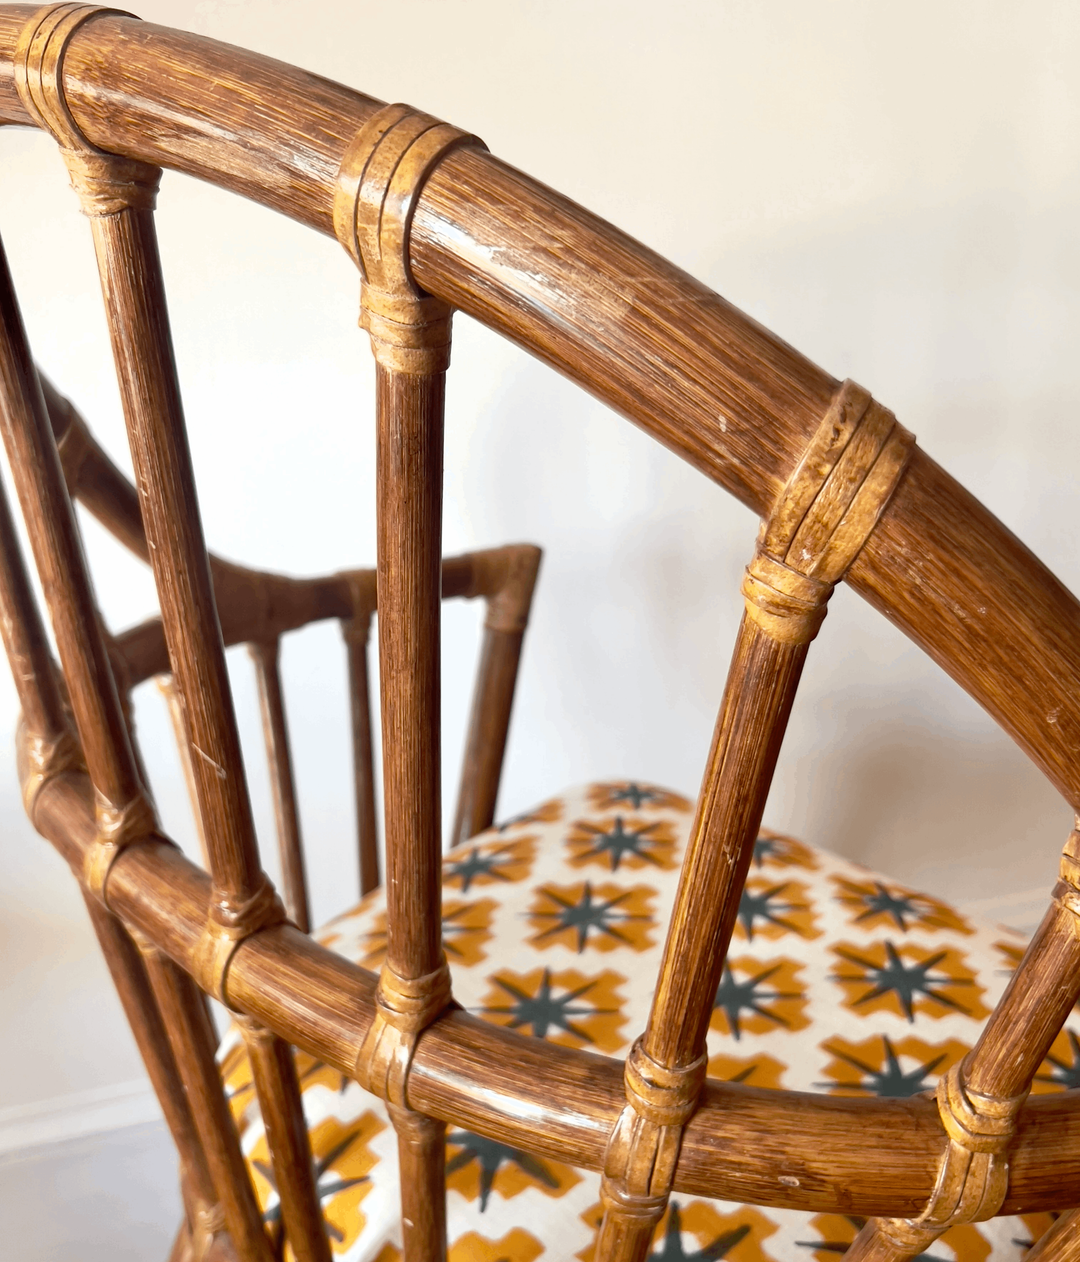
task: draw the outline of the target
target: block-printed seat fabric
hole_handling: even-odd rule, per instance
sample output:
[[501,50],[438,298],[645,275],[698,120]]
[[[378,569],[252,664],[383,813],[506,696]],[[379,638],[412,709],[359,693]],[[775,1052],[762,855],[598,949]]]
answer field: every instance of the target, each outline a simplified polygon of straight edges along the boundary
[[[1022,936],[960,914],[947,904],[789,837],[761,831],[709,1031],[709,1075],[759,1086],[862,1096],[907,1096],[926,1091],[971,1047],[1023,951]],[[520,1033],[622,1058],[644,1026],[693,811],[687,798],[649,784],[612,781],[574,789],[454,849],[444,859],[442,924],[456,1000],[471,1012]],[[599,1177],[450,1126],[447,1135],[447,1213],[450,1262],[592,1259],[599,1216]],[[299,1051],[297,1061],[324,1210],[335,1257],[343,1262],[392,1262],[400,1256],[396,1140],[382,1103],[328,1066]],[[675,1193],[657,1233],[652,1256],[663,1259],[832,1262],[852,1239],[862,1221],[837,1214],[809,1214],[710,1201]],[[278,1205],[246,1056],[235,1029],[222,1043],[223,1073],[266,1220],[278,1231]],[[1039,1213],[953,1228],[925,1256],[942,1262],[1020,1259],[1053,1218]],[[314,935],[324,946],[375,972],[384,959],[386,920],[381,889]],[[1080,1042],[1067,1027],[1038,1072],[1034,1092],[1080,1087]]]

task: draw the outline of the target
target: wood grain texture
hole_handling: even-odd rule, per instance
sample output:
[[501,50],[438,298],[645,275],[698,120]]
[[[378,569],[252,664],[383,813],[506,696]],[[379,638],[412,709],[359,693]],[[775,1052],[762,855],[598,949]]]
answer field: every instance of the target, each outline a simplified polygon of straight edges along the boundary
[[[388,960],[380,981],[321,950],[279,917],[259,864],[222,649],[231,636],[265,645],[314,617],[356,618],[358,573],[293,585],[209,558],[202,537],[150,211],[109,209],[115,193],[95,189],[94,235],[141,498],[135,506],[61,400],[41,395],[6,275],[0,278],[0,418],[54,623],[90,777],[68,765],[37,788],[35,822],[79,872],[102,845],[101,810],[140,800],[142,778],[117,687],[160,669],[162,640],[178,684],[212,878],[188,864],[146,818],[141,843],[110,856],[109,902],[139,938],[200,1143],[238,1254],[268,1260],[268,1248],[221,1093],[205,1006],[189,975],[251,1016],[263,1107],[273,1116],[300,1249],[323,1257],[301,1143],[303,1123],[288,1042],[304,1047],[388,1097],[400,1141],[407,1262],[443,1255],[443,1122],[448,1120],[558,1159],[604,1170],[608,1209],[599,1253],[628,1262],[649,1248],[637,1209],[661,1209],[668,1190],[886,1218],[863,1233],[851,1256],[897,1261],[921,1249],[949,1215],[926,1219],[927,1240],[895,1221],[940,1208],[970,1150],[945,1097],[953,1087],[982,1092],[980,1125],[1005,1108],[1008,1131],[980,1167],[987,1212],[1080,1202],[1080,1111],[1069,1097],[1021,1102],[1031,1074],[1076,997],[1078,888],[1057,892],[1057,900],[978,1046],[946,1083],[941,1101],[835,1099],[707,1083],[698,1101],[696,1067],[753,837],[814,620],[802,609],[797,633],[772,635],[778,605],[814,605],[813,576],[758,550],[743,622],[647,1031],[623,1067],[449,1012],[439,935],[439,594],[478,587],[479,558],[440,563],[442,398],[450,303],[468,311],[597,395],[745,502],[767,513],[820,441],[830,443],[837,399],[861,398],[867,422],[838,456],[813,518],[791,514],[791,548],[824,554],[869,480],[859,472],[883,451],[900,486],[849,571],[850,582],[937,660],[1010,731],[1072,803],[1079,804],[1080,604],[989,514],[921,452],[905,467],[907,440],[863,390],[844,385],[642,245],[475,147],[439,152],[439,123],[262,58],[120,17],[101,17],[74,31],[56,104],[77,137],[127,158],[186,171],[265,203],[323,232],[334,231],[340,167],[375,118],[403,120],[436,146],[412,153],[399,189],[389,163],[381,200],[362,205],[366,165],[357,161],[356,205],[383,234],[382,206],[399,206],[387,240],[417,320],[400,320],[399,294],[359,259],[379,299],[363,309],[377,352],[380,649],[388,878]],[[163,616],[112,645],[101,632],[64,482],[155,568]],[[472,730],[492,761],[469,746],[456,834],[491,816],[523,625],[509,615],[507,585],[491,598],[479,693],[487,710]],[[0,120],[25,122],[11,59],[30,8],[0,6]],[[49,671],[31,611],[12,656]],[[23,610],[14,554],[0,555],[0,596]],[[44,731],[64,726],[45,690],[29,695],[28,707]],[[285,712],[268,722],[282,784]],[[207,926],[221,928],[228,949],[206,966]],[[83,154],[95,180],[110,158]],[[281,688],[263,653],[265,689]],[[425,338],[442,313],[446,339]]]
[[142,786],[114,679],[101,621],[44,403],[26,341],[6,259],[0,245],[0,428],[55,634],[81,747],[92,779],[103,801],[119,811],[142,797]]
[[379,651],[381,684],[384,816],[387,864],[387,963],[401,977],[416,978],[435,972],[443,962],[438,909],[441,901],[440,668],[441,543],[444,373],[422,376],[387,371],[377,366],[377,430]]
[[250,1016],[238,1018],[249,1057],[272,1162],[286,1239],[297,1262],[330,1262],[331,1252],[320,1204],[309,1139],[295,1073],[292,1047]]
[[310,930],[310,910],[297,803],[295,781],[279,666],[279,640],[269,642],[253,642],[250,651],[255,666],[279,848],[285,906],[290,918],[304,933]]
[[[674,1186],[676,1192],[821,1212],[843,1205],[850,1214],[900,1216],[919,1213],[931,1191],[944,1140],[934,1101],[852,1098],[759,1089],[709,1080],[683,1136]],[[599,1170],[608,1135],[625,1101],[621,1065],[616,1061],[518,1035],[452,1009],[427,1030],[418,1044],[409,1075],[409,1104],[425,1113],[547,1157]],[[229,973],[233,1001],[289,1041],[349,1075],[374,1014],[375,977],[285,924],[251,938],[238,949]],[[182,967],[191,967],[205,921],[210,878],[167,843],[148,841],[121,854],[110,879],[110,893],[119,915],[162,946]],[[1002,1212],[1035,1211],[1080,1202],[1080,1114],[1069,1094],[1033,1096],[1024,1106],[1010,1156],[1010,1190]],[[38,810],[39,828],[76,868],[95,837],[90,783],[85,775],[65,773],[44,786]]]
[[[691,277],[581,208],[488,154],[468,150],[450,155],[428,179],[414,215],[410,258],[419,284],[523,345],[617,409],[758,511],[764,512],[796,463],[836,388],[835,380]],[[1026,750],[1074,806],[1080,806],[1080,714],[1071,703],[1080,682],[1080,606],[1007,530],[925,455],[917,455],[904,486],[848,576],[852,585],[934,657]],[[380,103],[314,75],[206,39],[120,18],[101,18],[76,34],[68,54],[66,83],[75,121],[96,145],[210,180],[330,234],[335,176],[347,143]],[[11,76],[10,54],[30,6],[1,6],[0,11],[0,119],[26,122]],[[1009,643],[1028,645],[1039,675],[1035,693],[1013,668]],[[985,615],[987,591],[999,593],[996,618]],[[543,276],[543,302],[530,279]]]
[[[206,1158],[163,1021],[154,998],[142,956],[120,921],[88,895],[85,900],[90,919],[181,1161],[182,1184],[189,1221],[201,1224],[214,1217],[219,1204]],[[199,1241],[201,1247],[210,1241]]]
[[364,896],[380,884],[377,822],[368,656],[371,615],[370,608],[341,621],[346,647],[354,794],[360,895]]
[[155,231],[151,211],[130,210],[92,220],[94,243],[142,511],[173,674],[182,700],[192,754],[192,768],[213,874],[225,912],[252,902],[263,884],[238,735],[178,387]]
[[215,1041],[201,995],[189,976],[149,941],[140,941],[153,993],[164,1022],[195,1125],[233,1245],[245,1262],[273,1262],[273,1256],[227,1102],[214,1056]]

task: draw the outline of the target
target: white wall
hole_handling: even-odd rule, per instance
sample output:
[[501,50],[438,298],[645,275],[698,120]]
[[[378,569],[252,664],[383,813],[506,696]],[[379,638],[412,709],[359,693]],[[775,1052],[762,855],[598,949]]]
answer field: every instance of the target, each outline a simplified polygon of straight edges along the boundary
[[[1070,3],[910,3],[900,6],[817,0],[673,4],[413,0],[305,5],[295,0],[142,0],[143,17],[255,48],[390,99],[407,100],[481,134],[496,153],[581,201],[695,273],[834,373],[863,382],[1074,588],[1080,566],[1070,510],[1078,454],[1080,251],[1077,244],[1080,9]],[[617,417],[465,318],[457,324],[449,406],[445,531],[448,550],[528,538],[547,548],[523,669],[500,808],[509,813],[571,781],[620,773],[696,789],[739,612],[738,579],[756,529],[750,514]],[[373,556],[371,360],[356,323],[356,274],[337,244],[180,176],[165,175],[158,220],[208,538],[220,553],[251,564],[304,573],[370,562]],[[842,590],[813,650],[766,820],[948,896],[1007,903],[1051,880],[1070,814],[1024,758],[932,664],[851,594]],[[67,872],[23,823],[8,745],[3,749],[0,919],[0,1109],[132,1081],[139,1073]],[[125,465],[125,447],[88,237],[50,142],[34,133],[1,133],[0,221],[37,357]],[[318,913],[338,907],[350,833],[345,715],[336,632],[323,628],[291,642],[284,657]],[[116,626],[150,609],[151,584],[91,532],[103,603]],[[139,706],[166,821],[186,840],[191,831],[160,711],[149,694]],[[447,724],[452,767],[468,685],[448,656]],[[473,653],[476,612],[448,615],[447,649]],[[4,679],[0,727],[6,741],[15,710]],[[248,672],[238,669],[241,709],[253,714]],[[251,764],[265,825],[265,777]]]

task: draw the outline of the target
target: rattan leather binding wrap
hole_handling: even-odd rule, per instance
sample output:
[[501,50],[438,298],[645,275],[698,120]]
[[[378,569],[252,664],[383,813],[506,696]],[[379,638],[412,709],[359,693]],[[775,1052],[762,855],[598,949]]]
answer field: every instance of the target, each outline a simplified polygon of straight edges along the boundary
[[1007,1149],[1016,1129],[1017,1116],[1028,1094],[1006,1099],[974,1093],[964,1083],[964,1065],[961,1061],[940,1078],[936,1093],[940,1116],[950,1141],[941,1159],[935,1188],[923,1213],[916,1219],[876,1219],[876,1229],[892,1247],[909,1256],[920,1254],[950,1226],[993,1218],[1000,1208],[1007,1192],[1009,1172]]
[[72,36],[87,22],[100,16],[136,17],[126,11],[93,5],[61,4],[43,7],[30,18],[20,34],[15,57],[15,82],[19,97],[31,117],[57,141],[84,214],[91,216],[112,215],[128,208],[153,209],[161,173],[158,167],[103,152],[90,143],[77,125],[66,100],[63,83],[64,56]]
[[606,1209],[615,1209],[621,1217],[655,1221],[662,1215],[672,1188],[683,1128],[695,1109],[706,1074],[706,1059],[704,1055],[688,1066],[668,1070],[645,1053],[640,1037],[633,1045],[624,1065],[624,1082],[628,1101],[611,1133],[606,1152],[600,1193]]
[[368,331],[377,362],[391,370],[417,375],[445,371],[450,362],[450,305],[420,289],[412,278],[409,261],[409,233],[417,199],[426,179],[445,155],[462,146],[487,147],[476,137],[402,103],[382,107],[357,134],[347,148],[340,167],[334,204],[334,221],[337,238],[361,268],[362,282],[360,325]]
[[263,874],[260,884],[253,895],[244,903],[238,905],[234,900],[215,896],[212,892],[207,923],[195,952],[195,976],[201,988],[228,1007],[233,1008],[227,996],[227,975],[229,966],[236,952],[246,939],[263,930],[284,923],[287,918],[284,906],[269,879]]
[[742,587],[748,617],[773,638],[786,643],[805,644],[814,638],[825,615],[827,600],[864,545],[898,485],[914,445],[914,436],[864,389],[848,379],[841,386],[801,460],[761,527],[755,556],[747,568]]
[[376,992],[376,1013],[357,1055],[355,1076],[360,1085],[393,1105],[407,1110],[407,1077],[419,1035],[451,1004],[451,978],[445,959],[440,968],[419,978],[405,979],[384,963]]

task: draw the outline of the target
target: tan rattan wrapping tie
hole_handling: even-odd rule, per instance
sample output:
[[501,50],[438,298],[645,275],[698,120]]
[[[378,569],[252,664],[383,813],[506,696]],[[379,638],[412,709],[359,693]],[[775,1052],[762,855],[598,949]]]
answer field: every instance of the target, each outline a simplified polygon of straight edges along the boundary
[[153,209],[161,171],[156,166],[100,151],[88,140],[77,125],[66,99],[63,83],[64,58],[72,36],[89,21],[100,16],[136,17],[126,11],[93,5],[61,4],[41,8],[29,19],[19,35],[14,60],[15,84],[22,104],[32,118],[58,142],[83,212],[92,217],[114,214],[128,208]]
[[384,963],[377,988],[375,1016],[361,1045],[356,1061],[355,1076],[360,1085],[392,1104],[407,1109],[407,1077],[418,1039],[423,1030],[451,1005],[451,977],[445,961],[437,970],[415,979],[404,979]]
[[419,193],[436,165],[451,151],[466,146],[486,148],[478,138],[407,105],[393,104],[379,109],[350,142],[340,165],[334,203],[335,235],[361,269],[362,280],[360,325],[368,331],[376,360],[388,369],[409,374],[428,374],[445,370],[449,363],[451,307],[446,302],[421,290],[412,277],[409,259],[409,232]]
[[51,740],[30,732],[21,718],[16,736],[17,770],[25,808],[31,823],[35,821],[36,804],[41,791],[49,781],[58,775],[71,771],[85,772],[85,762],[77,740],[70,730],[63,731],[59,736]]
[[604,1205],[618,1209],[623,1216],[659,1219],[672,1188],[683,1128],[695,1109],[706,1074],[706,1059],[704,1055],[690,1065],[669,1070],[648,1056],[638,1039],[633,1045],[625,1063],[624,1075],[627,1103],[613,1129],[606,1149],[601,1190]]
[[1064,846],[1059,865],[1059,880],[1054,887],[1053,896],[1062,907],[1071,912],[1076,919],[1075,930],[1080,935],[1080,816],[1078,816],[1073,830]]
[[287,920],[286,910],[268,877],[262,873],[260,883],[253,895],[243,903],[238,903],[216,891],[212,891],[206,926],[195,950],[193,973],[201,988],[231,1009],[227,995],[227,977],[229,967],[237,951],[246,940],[265,929],[276,927]]
[[746,571],[742,587],[747,616],[775,640],[803,645],[814,638],[825,615],[827,600],[868,539],[901,479],[914,445],[914,436],[896,422],[895,417],[854,382],[844,381],[801,460],[761,527],[756,553]]
[[924,1212],[915,1219],[878,1219],[877,1228],[905,1252],[920,1253],[949,1226],[988,1219],[998,1213],[1007,1193],[1009,1169],[1006,1150],[1015,1133],[1018,1115],[1028,1093],[1005,1099],[972,1092],[965,1084],[963,1061],[944,1074],[937,1084],[936,1096],[941,1120],[950,1140],[940,1162],[935,1186]]

